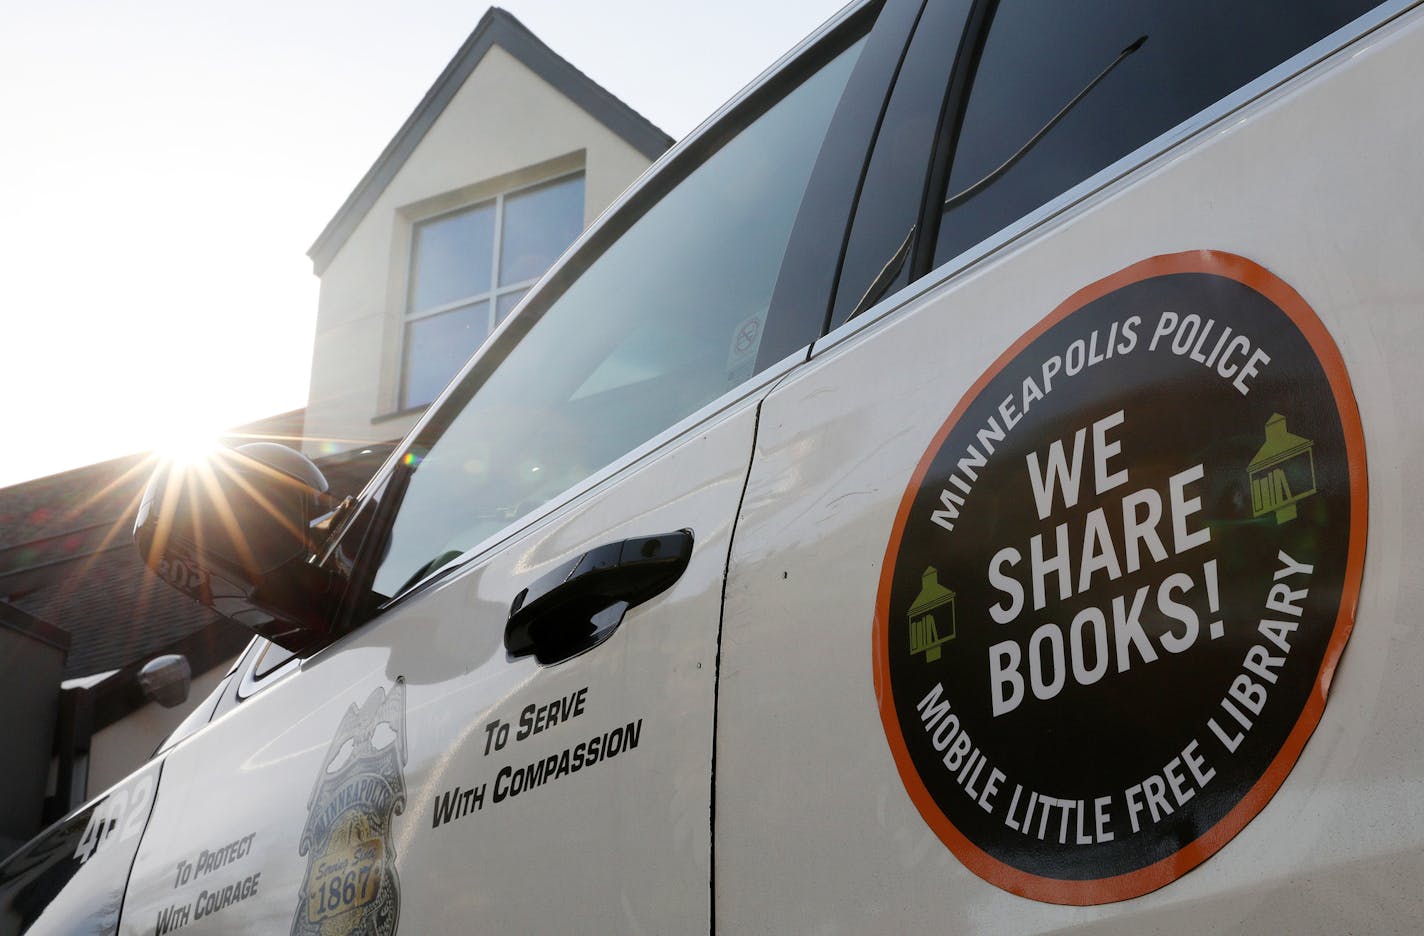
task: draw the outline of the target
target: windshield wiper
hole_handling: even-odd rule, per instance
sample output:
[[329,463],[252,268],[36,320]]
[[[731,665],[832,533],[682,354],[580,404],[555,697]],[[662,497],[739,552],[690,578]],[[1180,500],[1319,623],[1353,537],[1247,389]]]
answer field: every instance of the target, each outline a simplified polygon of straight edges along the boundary
[[1141,48],[1149,36],[1143,35],[1123,49],[1114,60],[1086,85],[1071,99],[1021,147],[1000,165],[971,185],[946,199],[942,207],[946,210],[959,204],[976,194],[1003,175],[1035,146],[1074,108],[1127,57]]
[[[947,210],[964,202],[978,194],[1003,175],[1029,152],[1102,81],[1129,56],[1139,50],[1149,38],[1144,34],[1124,48],[1101,72],[1090,81],[1016,151],[998,166],[969,186],[945,199],[941,210]],[[879,300],[898,277],[908,257],[917,226],[912,224],[903,241],[882,268],[847,318],[851,319],[872,306]]]
[[900,245],[868,287],[860,300],[849,315],[847,321],[853,318],[876,303],[884,294],[898,276],[906,261],[917,229],[917,224],[912,224]]

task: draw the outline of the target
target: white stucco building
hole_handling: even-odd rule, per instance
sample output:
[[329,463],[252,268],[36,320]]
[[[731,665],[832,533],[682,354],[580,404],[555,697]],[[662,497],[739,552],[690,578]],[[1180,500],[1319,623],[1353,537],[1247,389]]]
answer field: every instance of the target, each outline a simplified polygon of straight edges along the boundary
[[309,250],[321,287],[305,433],[307,454],[318,456],[401,437],[490,331],[574,238],[672,143],[672,139],[552,51],[507,12],[491,8]]

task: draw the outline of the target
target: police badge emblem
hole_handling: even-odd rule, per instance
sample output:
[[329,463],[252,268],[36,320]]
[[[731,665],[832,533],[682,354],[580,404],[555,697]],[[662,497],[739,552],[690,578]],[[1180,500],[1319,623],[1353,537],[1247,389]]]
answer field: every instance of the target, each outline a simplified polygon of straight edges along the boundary
[[403,812],[406,796],[402,769],[406,759],[404,678],[399,676],[389,691],[376,687],[361,707],[349,706],[328,749],[308,803],[308,820],[301,836],[299,853],[308,857],[307,871],[291,927],[291,936],[392,936],[399,922],[399,884],[390,832],[392,816]]

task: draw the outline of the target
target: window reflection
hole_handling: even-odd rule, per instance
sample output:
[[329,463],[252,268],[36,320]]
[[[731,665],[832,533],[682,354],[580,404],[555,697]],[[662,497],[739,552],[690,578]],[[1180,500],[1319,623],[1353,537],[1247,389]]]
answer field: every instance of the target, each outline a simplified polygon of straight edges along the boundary
[[862,43],[857,43],[821,68],[726,143],[641,216],[550,305],[422,456],[410,480],[373,588],[386,597],[574,485],[751,376],[777,276],[821,144]]

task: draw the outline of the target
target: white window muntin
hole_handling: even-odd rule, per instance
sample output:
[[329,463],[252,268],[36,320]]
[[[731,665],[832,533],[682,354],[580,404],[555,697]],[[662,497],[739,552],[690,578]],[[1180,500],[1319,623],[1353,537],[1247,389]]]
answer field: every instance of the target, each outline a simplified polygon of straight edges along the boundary
[[[533,190],[581,179],[585,176],[583,168],[541,179],[500,192],[495,195],[412,221],[410,231],[410,251],[406,267],[406,286],[401,338],[399,400],[402,409],[426,405],[430,400],[411,402],[408,397],[412,375],[407,353],[412,323],[486,303],[484,335],[488,335],[516,304],[519,298],[541,278],[544,269],[529,277],[506,283],[500,282],[505,223],[505,205],[507,200]],[[424,226],[479,210],[492,205],[494,210],[489,287],[445,302],[418,309],[414,308],[418,266],[420,261],[419,232]]]

